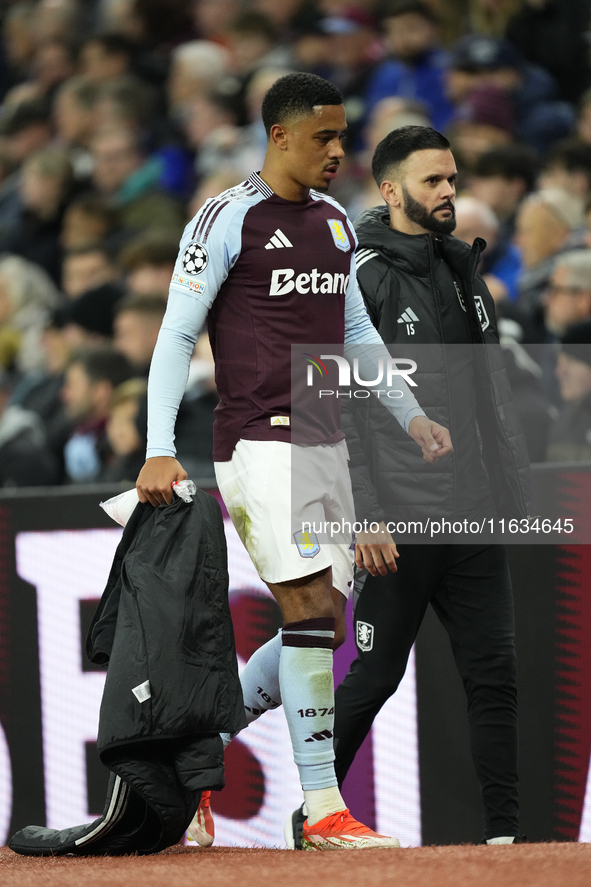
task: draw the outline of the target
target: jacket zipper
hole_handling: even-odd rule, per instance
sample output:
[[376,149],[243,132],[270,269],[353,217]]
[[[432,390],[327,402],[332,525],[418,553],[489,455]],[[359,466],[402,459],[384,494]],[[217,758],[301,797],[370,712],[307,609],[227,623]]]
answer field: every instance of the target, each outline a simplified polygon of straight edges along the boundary
[[[454,428],[454,414],[452,398],[449,388],[449,370],[446,351],[440,301],[441,297],[440,289],[437,283],[435,272],[435,252],[433,242],[431,236],[428,238],[429,266],[430,277],[436,305],[436,309],[442,345],[445,376],[448,386],[448,401],[450,405],[450,432],[453,443],[455,433]],[[453,514],[457,515],[457,486],[456,479],[458,467],[456,461],[455,447],[452,453],[452,458],[454,463],[453,474]]]

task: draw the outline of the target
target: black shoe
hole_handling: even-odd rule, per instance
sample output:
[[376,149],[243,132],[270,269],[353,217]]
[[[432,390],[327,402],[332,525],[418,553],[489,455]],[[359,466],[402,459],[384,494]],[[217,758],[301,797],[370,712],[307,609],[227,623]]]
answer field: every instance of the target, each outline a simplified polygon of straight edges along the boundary
[[306,820],[307,816],[304,812],[304,803],[300,808],[296,809],[288,818],[285,824],[284,833],[287,846],[289,849],[302,850],[302,832],[303,826]]

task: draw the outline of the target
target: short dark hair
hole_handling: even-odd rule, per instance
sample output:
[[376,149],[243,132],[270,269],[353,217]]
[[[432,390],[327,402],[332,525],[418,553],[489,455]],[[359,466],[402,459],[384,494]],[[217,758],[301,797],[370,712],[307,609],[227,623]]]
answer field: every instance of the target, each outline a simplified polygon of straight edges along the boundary
[[393,130],[377,145],[372,162],[372,172],[379,187],[384,180],[392,171],[406,160],[408,156],[416,151],[433,149],[440,150],[447,150],[451,147],[448,139],[430,126],[409,125]]
[[572,138],[568,138],[555,143],[551,148],[547,156],[545,163],[545,168],[550,168],[554,166],[559,166],[569,172],[584,172],[591,180],[591,146],[579,142]]
[[379,17],[381,21],[407,14],[414,14],[419,15],[434,25],[440,25],[439,19],[434,11],[425,3],[420,0],[388,0],[380,7]]
[[490,178],[498,176],[508,180],[523,179],[528,193],[535,187],[539,169],[539,161],[536,153],[525,145],[513,144],[496,147],[484,153],[476,160],[473,172],[474,176],[480,178]]
[[312,114],[315,107],[325,105],[340,105],[344,101],[338,88],[328,81],[316,75],[307,73],[292,73],[279,78],[267,92],[264,98],[262,108],[262,118],[268,136],[273,125],[282,123],[297,116],[307,116]]
[[131,378],[134,374],[132,367],[126,357],[110,346],[94,346],[82,348],[74,352],[69,362],[69,366],[80,364],[91,382],[108,381],[114,388]]

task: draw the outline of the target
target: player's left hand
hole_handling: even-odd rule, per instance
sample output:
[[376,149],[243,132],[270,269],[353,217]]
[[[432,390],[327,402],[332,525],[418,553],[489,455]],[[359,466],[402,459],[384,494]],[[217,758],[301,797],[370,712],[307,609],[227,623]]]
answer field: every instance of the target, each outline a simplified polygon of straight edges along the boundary
[[409,434],[418,444],[422,450],[424,460],[432,464],[453,451],[453,447],[449,430],[426,417],[416,416],[411,421],[409,427]]

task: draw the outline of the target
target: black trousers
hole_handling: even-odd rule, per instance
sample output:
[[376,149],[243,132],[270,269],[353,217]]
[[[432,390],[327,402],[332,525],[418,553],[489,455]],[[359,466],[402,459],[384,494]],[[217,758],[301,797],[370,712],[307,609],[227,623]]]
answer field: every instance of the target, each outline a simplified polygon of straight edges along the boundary
[[[335,729],[336,775],[341,786],[354,757],[381,707],[396,690],[405,672],[409,655],[429,602],[449,635],[455,661],[466,691],[472,757],[481,788],[485,812],[485,838],[518,835],[518,786],[517,763],[518,750],[513,599],[506,552],[504,546],[450,545],[399,545],[398,572],[376,577],[368,574],[354,610],[358,656],[335,694]],[[371,627],[361,627],[361,635],[357,628],[358,621]]]

